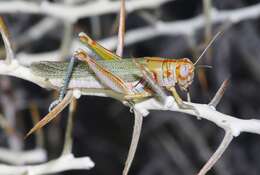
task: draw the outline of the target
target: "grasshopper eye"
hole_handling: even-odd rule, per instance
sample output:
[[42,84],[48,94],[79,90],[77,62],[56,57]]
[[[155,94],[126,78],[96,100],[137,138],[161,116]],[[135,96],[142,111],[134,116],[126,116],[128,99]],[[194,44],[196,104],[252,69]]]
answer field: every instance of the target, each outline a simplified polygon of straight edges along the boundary
[[183,65],[181,65],[180,68],[180,76],[183,77],[187,77],[189,74],[189,65],[185,64]]

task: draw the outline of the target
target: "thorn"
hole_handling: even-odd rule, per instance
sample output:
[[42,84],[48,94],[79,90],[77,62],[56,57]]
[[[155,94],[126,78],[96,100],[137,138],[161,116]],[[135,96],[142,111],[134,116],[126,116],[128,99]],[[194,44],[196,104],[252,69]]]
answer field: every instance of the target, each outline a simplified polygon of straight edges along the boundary
[[125,21],[126,15],[125,0],[121,0],[120,14],[119,21],[118,38],[118,43],[116,53],[118,55],[121,57],[123,56],[124,38],[125,34]]
[[229,82],[229,79],[226,79],[222,84],[211,101],[210,100],[209,106],[211,106],[216,107],[219,103],[224,94]]
[[72,101],[73,97],[72,93],[73,92],[69,91],[68,92],[62,101],[55,107],[54,107],[52,111],[51,111],[43,118],[28,132],[24,138],[25,139],[27,138],[33,133],[47,124],[56,117],[57,117],[60,112]]
[[0,33],[1,33],[5,48],[6,52],[6,59],[5,59],[7,64],[10,64],[13,59],[14,61],[14,55],[12,47],[12,44],[10,40],[10,36],[9,31],[2,17],[0,15]]
[[134,117],[135,115],[134,123],[134,127],[133,129],[131,142],[127,157],[123,171],[123,175],[127,175],[128,173],[134,158],[138,144],[140,138],[142,127],[143,122],[143,118],[142,114],[135,110],[134,111]]

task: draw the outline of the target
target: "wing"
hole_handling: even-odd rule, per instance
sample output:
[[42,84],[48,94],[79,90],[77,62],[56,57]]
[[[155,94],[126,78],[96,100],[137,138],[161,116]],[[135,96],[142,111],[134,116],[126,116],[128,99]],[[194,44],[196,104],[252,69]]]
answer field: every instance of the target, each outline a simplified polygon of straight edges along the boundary
[[79,35],[80,41],[86,45],[90,49],[102,59],[105,60],[117,60],[117,61],[122,59],[121,57],[113,53],[102,46],[100,44],[93,40],[87,35],[84,33],[82,31]]

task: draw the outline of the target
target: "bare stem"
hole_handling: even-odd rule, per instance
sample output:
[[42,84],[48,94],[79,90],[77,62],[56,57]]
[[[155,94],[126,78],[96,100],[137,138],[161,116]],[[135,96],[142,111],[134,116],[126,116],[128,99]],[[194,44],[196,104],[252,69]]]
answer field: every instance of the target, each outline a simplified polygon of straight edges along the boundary
[[135,118],[133,132],[132,138],[128,154],[127,159],[125,163],[125,166],[123,171],[123,175],[127,175],[131,165],[134,158],[134,157],[139,140],[142,127],[143,117],[138,111],[134,110],[134,114]]
[[125,0],[121,0],[120,14],[119,23],[118,38],[118,44],[116,52],[116,54],[122,57],[123,53],[124,42],[125,28],[125,23],[126,13]]

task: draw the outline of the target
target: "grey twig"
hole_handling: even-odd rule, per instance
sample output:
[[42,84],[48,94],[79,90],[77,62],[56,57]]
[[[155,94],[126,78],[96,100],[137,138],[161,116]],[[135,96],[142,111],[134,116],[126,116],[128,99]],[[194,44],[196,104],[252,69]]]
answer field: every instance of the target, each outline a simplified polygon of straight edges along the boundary
[[142,114],[137,111],[134,108],[134,115],[135,119],[134,120],[134,124],[133,133],[129,150],[126,162],[125,161],[125,166],[123,171],[123,175],[127,175],[131,165],[134,158],[134,157],[139,140],[141,132],[142,126],[143,118]]
[[126,12],[125,0],[121,0],[120,13],[119,21],[118,38],[118,44],[116,52],[116,54],[122,57],[123,55],[124,42],[125,32]]

